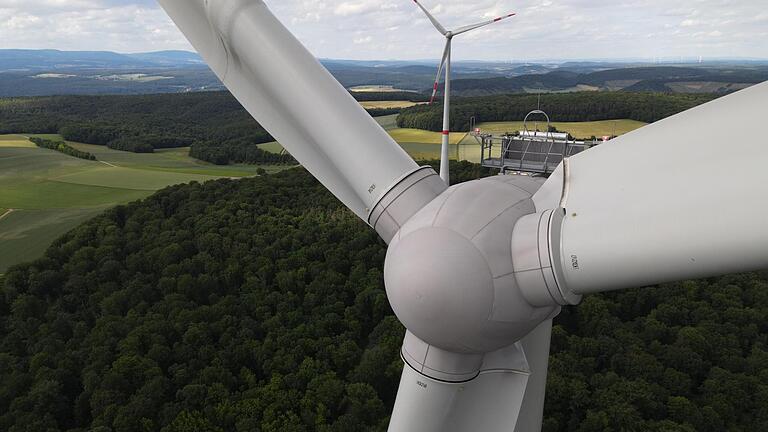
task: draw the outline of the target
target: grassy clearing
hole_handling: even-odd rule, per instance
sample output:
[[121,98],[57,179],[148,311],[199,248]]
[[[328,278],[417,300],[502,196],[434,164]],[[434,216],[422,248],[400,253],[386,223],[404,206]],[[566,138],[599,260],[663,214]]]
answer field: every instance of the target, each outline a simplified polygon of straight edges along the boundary
[[397,128],[397,120],[398,114],[394,114],[392,115],[377,117],[374,119],[386,130],[391,130]]
[[[71,142],[66,143],[79,150],[93,153],[99,161],[114,165],[120,168],[129,168],[152,171],[158,171],[185,174],[221,177],[243,177],[254,176],[260,166],[254,165],[237,164],[222,166],[212,164],[189,157],[189,148],[160,149],[150,154],[140,154],[115,150],[102,146]],[[57,140],[62,138],[58,135],[31,135],[31,136]],[[276,169],[271,166],[262,167],[268,171]]]
[[[628,133],[646,125],[646,123],[633,120],[625,119],[621,120],[596,121],[592,122],[553,122],[552,125],[561,131],[568,132],[573,136],[579,138],[600,137],[608,135],[622,135]],[[523,130],[523,122],[488,122],[477,125],[483,132],[496,133],[512,132],[516,131]],[[541,130],[546,129],[546,122],[539,122],[537,123],[529,121],[527,126],[531,131],[537,127]]]
[[399,101],[365,101],[360,103],[364,108],[369,109],[387,109],[406,108],[425,103],[423,102]]
[[106,207],[80,209],[24,210],[17,210],[0,220],[0,274],[4,272],[11,266],[19,263],[33,260],[41,256],[53,241],[86,220],[106,209]]
[[195,181],[201,182],[217,179],[216,176],[160,171],[149,171],[131,168],[113,167],[102,165],[102,167],[76,173],[59,176],[51,179],[57,182],[112,188],[136,190],[155,191],[167,186]]
[[[169,149],[150,154],[137,154],[113,150],[105,147],[69,142],[75,148],[95,154],[100,161],[88,161],[70,157],[54,151],[38,148],[22,136],[0,136],[0,216],[8,209],[16,209],[0,221],[0,274],[11,265],[36,258],[56,239],[81,222],[111,207],[147,197],[157,190],[170,185],[195,181],[202,182],[219,178],[235,178],[255,175],[259,166],[245,165],[218,166],[195,160],[188,156],[188,149]],[[286,168],[271,166],[264,168],[270,173]],[[34,135],[60,141],[59,135]],[[21,141],[32,145],[16,145]]]

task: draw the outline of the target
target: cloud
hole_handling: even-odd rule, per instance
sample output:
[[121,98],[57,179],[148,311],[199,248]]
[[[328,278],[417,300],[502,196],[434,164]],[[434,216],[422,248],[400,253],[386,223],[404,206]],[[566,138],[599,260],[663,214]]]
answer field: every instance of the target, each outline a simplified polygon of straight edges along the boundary
[[[456,38],[454,58],[510,60],[551,58],[704,57],[744,56],[768,58],[768,45],[765,41],[767,16],[763,0],[679,0],[672,5],[665,0],[475,0],[421,0],[447,28],[453,28],[513,11],[518,13],[517,17]],[[133,52],[167,49],[190,49],[187,42],[153,0],[0,0],[0,48],[47,48]],[[271,9],[315,55],[327,58],[382,59],[419,59],[440,57],[443,40],[411,0],[266,0]]]

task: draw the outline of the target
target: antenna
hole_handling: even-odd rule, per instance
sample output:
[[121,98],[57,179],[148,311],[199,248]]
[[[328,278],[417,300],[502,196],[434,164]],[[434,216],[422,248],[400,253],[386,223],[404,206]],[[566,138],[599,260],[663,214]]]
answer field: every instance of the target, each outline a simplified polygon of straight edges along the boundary
[[447,30],[418,0],[413,0],[416,5],[421,9],[438,32],[442,34],[446,39],[446,43],[433,87],[431,98],[429,103],[433,104],[436,98],[439,86],[440,78],[445,70],[444,97],[444,106],[441,151],[440,178],[448,185],[450,185],[449,160],[450,132],[450,115],[451,69],[452,41],[453,37],[500,21],[516,15],[514,13],[477,23],[464,26],[451,31]]

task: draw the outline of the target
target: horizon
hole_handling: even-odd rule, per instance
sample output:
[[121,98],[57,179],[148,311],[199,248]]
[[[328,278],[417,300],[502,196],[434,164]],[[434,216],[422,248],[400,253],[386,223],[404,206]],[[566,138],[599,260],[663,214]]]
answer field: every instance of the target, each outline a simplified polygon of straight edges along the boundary
[[[474,59],[470,58],[457,60],[453,63],[496,63],[503,64],[552,63],[558,64],[574,62],[595,63],[611,63],[628,64],[637,63],[651,65],[701,64],[720,62],[768,62],[768,57],[714,57],[672,56],[670,57],[649,58],[633,57],[598,58],[542,58],[520,59]],[[23,48],[14,47],[10,48],[0,48],[0,52],[15,51],[41,52],[46,51],[68,53],[106,53],[130,56],[134,55],[168,53],[181,53],[197,55],[195,50],[174,49],[147,51],[125,52],[105,49],[95,50],[87,50],[48,48]],[[361,59],[329,57],[316,57],[322,61],[342,61],[364,63],[387,62],[414,63],[437,63],[439,58],[415,58],[411,59],[393,58],[383,58]]]
[[[609,61],[687,58],[765,60],[768,56],[768,13],[757,0],[728,5],[718,0],[682,0],[672,7],[660,0],[641,0],[619,4],[605,1],[586,4],[580,0],[479,0],[469,4],[456,0],[427,0],[424,4],[449,28],[513,11],[519,16],[457,39],[454,55],[457,61],[529,62],[547,60],[573,61],[596,60]],[[154,0],[85,0],[71,3],[30,0],[23,3],[13,0],[0,0],[0,48],[37,49],[63,49],[81,51],[107,51],[127,54],[171,50],[192,50],[189,44]],[[271,11],[319,58],[364,61],[414,61],[438,58],[442,47],[442,39],[411,1],[352,0],[330,5],[318,0],[268,1]]]

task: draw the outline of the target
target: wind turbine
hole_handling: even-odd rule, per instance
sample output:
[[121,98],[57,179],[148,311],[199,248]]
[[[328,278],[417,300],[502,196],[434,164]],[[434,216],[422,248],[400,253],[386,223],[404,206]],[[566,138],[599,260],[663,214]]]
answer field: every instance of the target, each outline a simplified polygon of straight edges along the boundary
[[276,18],[261,0],[158,0],[205,60],[240,102],[296,159],[389,244],[384,271],[387,293],[395,313],[408,329],[401,353],[405,364],[389,430],[398,432],[469,431],[500,432],[541,430],[552,321],[562,306],[579,304],[584,294],[768,268],[768,147],[762,138],[733,140],[723,147],[721,124],[740,122],[759,124],[768,117],[768,83],[763,83],[645,127],[566,160],[548,180],[523,176],[497,176],[448,187],[431,167],[419,167]]
[[437,75],[433,87],[433,91],[430,100],[430,104],[434,103],[443,69],[445,69],[443,126],[442,131],[440,178],[450,187],[449,159],[450,131],[450,107],[451,77],[452,41],[453,37],[500,21],[515,16],[515,13],[474,24],[461,27],[454,30],[448,30],[417,0],[413,0],[416,5],[424,12],[437,31],[441,33],[446,39],[446,43],[441,61],[439,65]]

